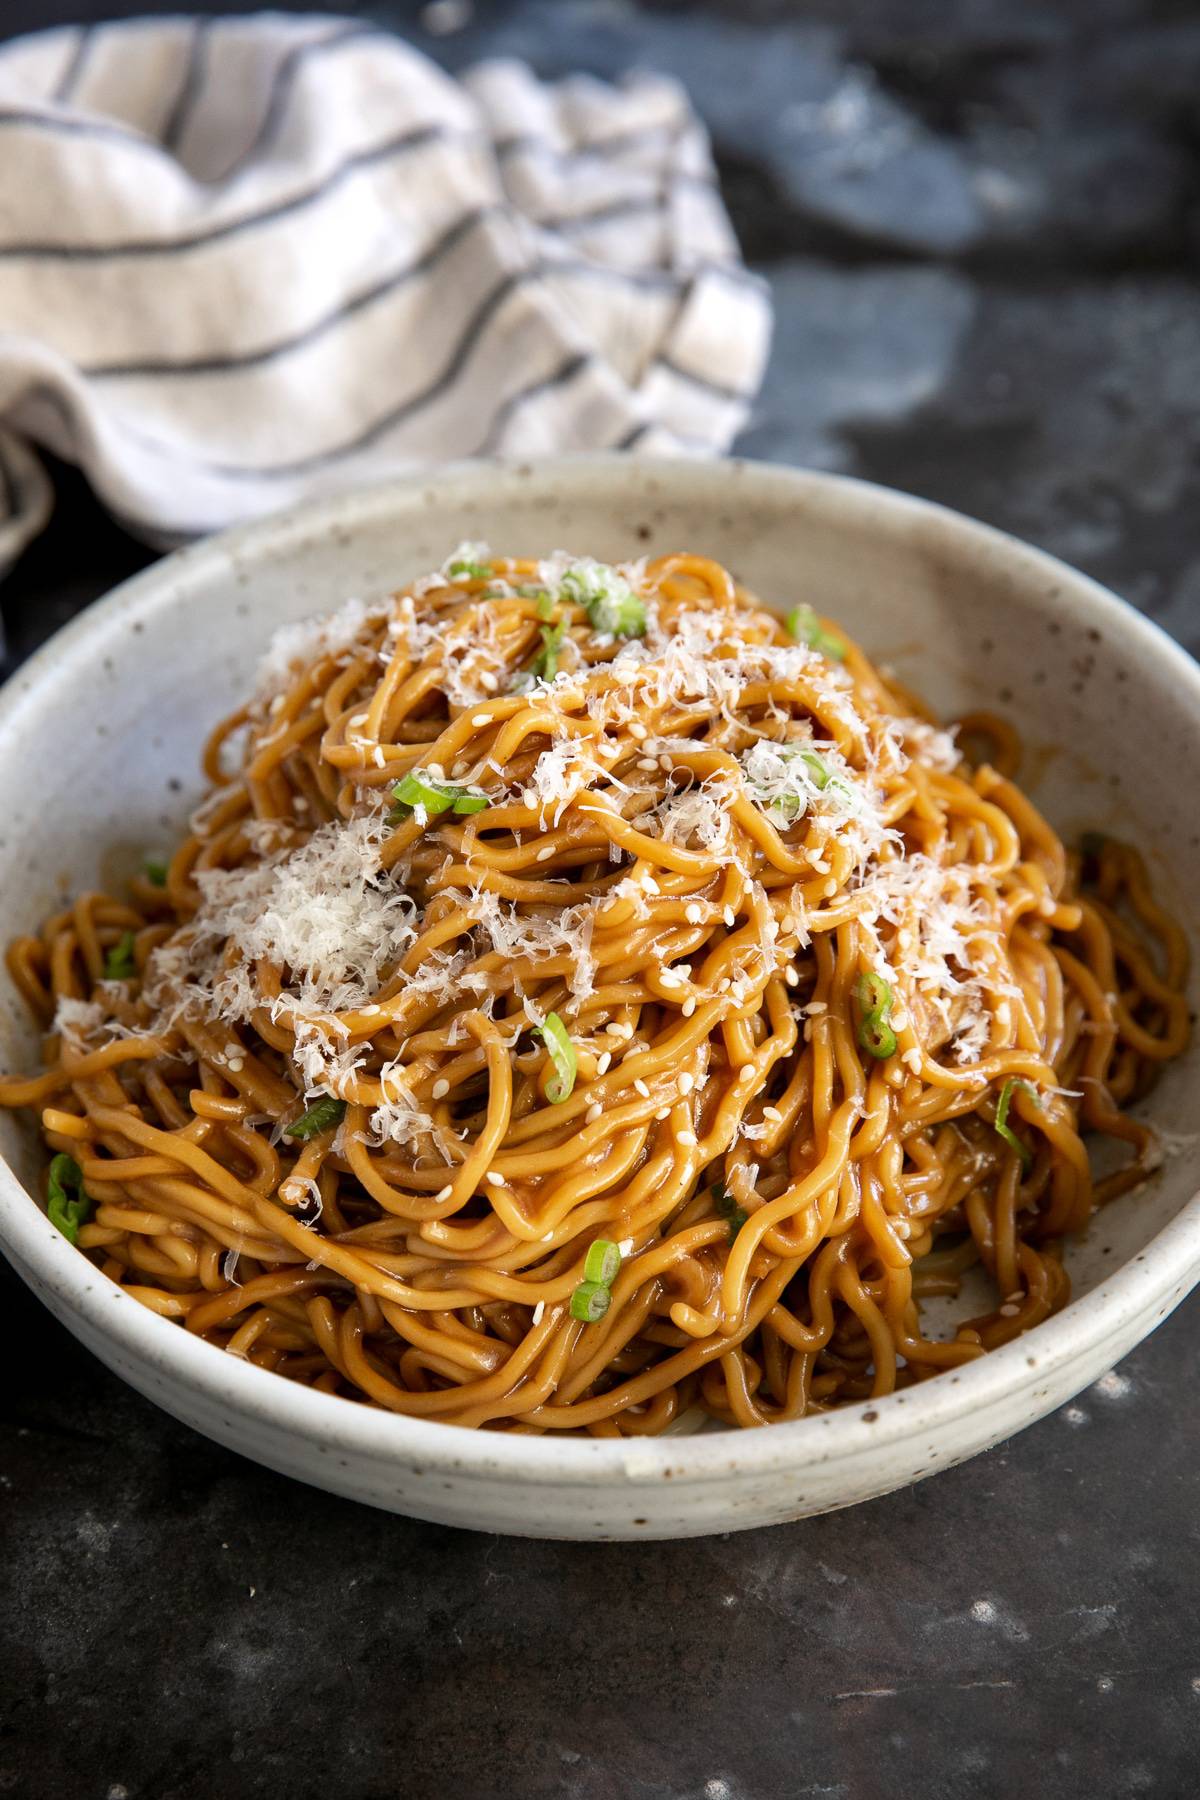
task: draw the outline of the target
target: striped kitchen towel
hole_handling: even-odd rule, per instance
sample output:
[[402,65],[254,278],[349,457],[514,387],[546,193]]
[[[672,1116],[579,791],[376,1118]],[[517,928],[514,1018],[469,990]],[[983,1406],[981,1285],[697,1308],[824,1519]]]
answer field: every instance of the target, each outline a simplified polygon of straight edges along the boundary
[[49,489],[32,445],[80,465],[103,502],[127,528],[164,546],[309,496],[453,456],[542,454],[602,448],[715,451],[727,446],[744,420],[762,374],[770,330],[765,288],[744,269],[716,185],[705,132],[676,82],[660,76],[632,76],[616,87],[583,77],[545,84],[516,62],[483,63],[456,82],[386,30],[336,17],[268,15],[213,20],[169,19],[39,33],[0,49],[0,569],[46,521]]

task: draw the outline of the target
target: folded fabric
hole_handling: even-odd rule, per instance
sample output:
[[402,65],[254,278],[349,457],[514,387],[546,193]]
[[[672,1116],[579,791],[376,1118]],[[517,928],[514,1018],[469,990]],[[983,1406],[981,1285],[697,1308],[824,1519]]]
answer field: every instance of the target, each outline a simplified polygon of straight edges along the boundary
[[41,33],[0,49],[0,568],[46,520],[49,484],[26,447],[38,444],[81,466],[105,505],[131,530],[161,546],[321,493],[451,457],[612,449],[719,451],[739,430],[762,375],[770,329],[765,288],[744,269],[716,185],[705,132],[676,82],[634,75],[616,87],[583,77],[545,84],[515,62],[484,63],[456,82],[388,31],[340,18],[266,14],[240,19],[171,19]]

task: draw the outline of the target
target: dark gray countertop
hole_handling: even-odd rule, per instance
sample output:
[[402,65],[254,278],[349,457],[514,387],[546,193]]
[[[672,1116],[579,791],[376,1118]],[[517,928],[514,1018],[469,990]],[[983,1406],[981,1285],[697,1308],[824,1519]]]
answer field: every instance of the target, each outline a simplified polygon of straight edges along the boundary
[[[136,1800],[236,1800],[261,1795],[484,1800],[801,1800],[1189,1797],[1200,1791],[1200,1671],[1195,1300],[1078,1402],[992,1453],[903,1494],[775,1531],[675,1545],[591,1547],[497,1540],[384,1516],[286,1482],[193,1435],[106,1374],[4,1270],[0,1283],[5,1382],[0,1408],[0,1795]],[[773,371],[743,446],[749,453],[847,470],[930,496],[1018,532],[1090,571],[1200,648],[1200,194],[1195,97],[1200,81],[1200,14],[1170,0],[742,0],[656,7],[618,0],[518,0],[477,7],[464,30],[431,35],[416,4],[358,9],[395,22],[451,67],[496,50],[529,56],[540,69],[615,72],[633,60],[677,70],[711,122],[730,205],[749,256],[773,279],[779,316]],[[147,559],[61,470],[59,516],[0,594],[14,657],[23,654],[86,601]],[[8,0],[0,34],[103,9]]]

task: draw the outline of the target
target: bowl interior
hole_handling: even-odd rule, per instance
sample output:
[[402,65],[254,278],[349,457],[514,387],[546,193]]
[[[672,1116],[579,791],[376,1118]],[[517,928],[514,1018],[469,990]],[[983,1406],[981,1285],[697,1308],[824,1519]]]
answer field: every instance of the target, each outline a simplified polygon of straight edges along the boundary
[[[80,887],[121,878],[149,848],[168,845],[199,794],[198,753],[209,728],[251,690],[256,659],[276,627],[358,596],[371,597],[436,564],[463,538],[535,554],[561,547],[610,560],[686,547],[721,559],[782,611],[804,600],[833,616],[945,717],[983,706],[1017,723],[1028,746],[1021,779],[1064,837],[1090,827],[1133,839],[1148,855],[1159,895],[1200,941],[1200,846],[1193,798],[1200,783],[1200,675],[1180,651],[1085,580],[1044,557],[955,517],[860,484],[745,465],[661,465],[595,460],[539,468],[465,469],[344,499],[192,549],[135,581],[66,630],[15,678],[0,724],[0,853],[5,873],[0,933],[27,931]],[[1143,1109],[1165,1135],[1165,1165],[1145,1189],[1110,1206],[1068,1252],[1076,1296],[1085,1293],[1145,1245],[1195,1191],[1194,1124],[1199,1048],[1170,1068]],[[37,1040],[6,976],[0,979],[0,1066],[32,1067]],[[30,1125],[1,1113],[0,1151],[29,1188],[43,1160]]]

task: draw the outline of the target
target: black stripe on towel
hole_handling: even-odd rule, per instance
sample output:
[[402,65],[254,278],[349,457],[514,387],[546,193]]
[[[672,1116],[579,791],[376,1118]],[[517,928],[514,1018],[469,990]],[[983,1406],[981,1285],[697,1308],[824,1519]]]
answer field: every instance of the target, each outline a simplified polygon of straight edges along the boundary
[[667,355],[658,355],[654,360],[657,365],[677,377],[720,399],[745,405],[751,404],[756,396],[752,393],[728,386],[680,365]]
[[540,395],[567,384],[577,375],[595,363],[596,358],[589,353],[576,353],[564,360],[556,370],[510,395],[496,408],[486,432],[470,455],[483,456],[493,452],[511,419],[526,403]]
[[220,177],[222,181],[237,173],[265,149],[276,137],[286,116],[293,89],[299,72],[310,58],[344,47],[348,43],[374,37],[381,38],[394,47],[398,42],[396,35],[375,25],[349,21],[340,25],[323,37],[293,47],[278,63],[258,129],[249,145]]
[[334,310],[297,333],[242,353],[181,359],[150,359],[134,362],[80,365],[82,374],[109,379],[133,379],[171,375],[199,376],[232,373],[269,363],[311,343],[421,275],[429,272],[482,222],[502,208],[486,206],[460,216],[433,245],[413,261],[372,286],[338,305]]
[[81,27],[78,32],[73,47],[51,97],[52,102],[57,105],[67,104],[75,90],[91,50],[93,36],[92,27]]
[[181,83],[169,113],[161,129],[161,142],[166,149],[173,151],[181,140],[192,113],[194,105],[204,85],[208,71],[208,38],[216,21],[210,16],[193,22],[183,67]]
[[573,214],[561,214],[538,217],[535,222],[544,230],[566,234],[599,225],[622,221],[635,216],[662,213],[678,189],[685,188],[715,196],[719,194],[719,187],[715,178],[697,175],[672,176],[667,186],[656,194],[614,201]]
[[432,141],[466,138],[443,127],[428,124],[405,131],[378,144],[353,153],[308,188],[260,210],[171,239],[130,240],[113,244],[67,244],[31,241],[0,245],[0,260],[34,259],[94,261],[127,257],[164,257],[185,252],[266,225],[304,208],[327,194],[358,170],[420,148]]
[[492,320],[513,293],[542,277],[542,270],[536,268],[508,273],[488,291],[471,316],[438,375],[419,392],[401,400],[341,444],[283,463],[264,465],[230,463],[197,457],[180,445],[146,434],[121,421],[125,434],[164,457],[209,474],[235,479],[268,481],[288,478],[324,468],[367,448],[445,393],[453,384],[482,340]]
[[[491,204],[460,216],[436,241],[415,260],[342,303],[301,331],[240,353],[173,359],[166,358],[80,365],[80,372],[91,378],[111,380],[145,379],[169,376],[186,378],[231,374],[270,363],[308,345],[418,277],[432,272],[476,226],[507,211],[502,204]],[[559,274],[623,287],[686,296],[694,282],[696,271],[684,276],[656,270],[624,271],[580,259],[555,257],[539,264],[536,272],[550,279]],[[712,265],[713,272],[725,274],[725,265]],[[743,272],[733,269],[728,272],[736,279]]]
[[34,108],[4,107],[0,109],[0,127],[18,127],[36,129],[52,137],[78,137],[113,143],[161,158],[163,153],[160,145],[143,133],[114,122],[91,117],[62,116]]

